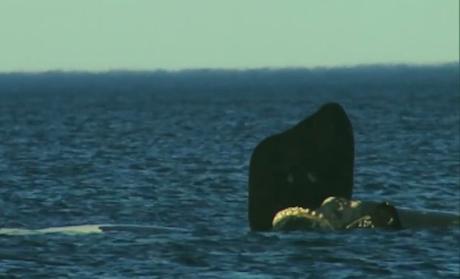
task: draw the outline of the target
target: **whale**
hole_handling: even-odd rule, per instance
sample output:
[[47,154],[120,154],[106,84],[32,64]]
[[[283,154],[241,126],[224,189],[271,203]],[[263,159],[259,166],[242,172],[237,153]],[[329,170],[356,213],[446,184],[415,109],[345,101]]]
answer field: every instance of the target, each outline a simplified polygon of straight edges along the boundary
[[297,207],[292,207],[279,211],[275,216],[272,223],[273,230],[279,231],[283,231],[307,229],[320,229],[335,230],[346,229],[369,228],[378,228],[401,229],[401,222],[399,216],[395,207],[387,202],[366,202],[355,200],[350,200],[338,197],[329,197],[323,201],[320,207],[316,209],[312,209]]
[[326,103],[316,112],[286,131],[265,138],[255,147],[250,160],[248,190],[248,217],[251,230],[261,231],[272,229],[272,221],[276,213],[283,209],[296,206],[314,209],[320,206],[327,197],[334,196],[350,199],[352,197],[354,157],[354,141],[351,123],[343,108],[337,103]]
[[460,217],[457,213],[413,210],[396,206],[387,201],[380,202],[352,199],[354,162],[354,140],[351,122],[342,106],[337,103],[326,103],[314,113],[287,130],[264,139],[255,147],[250,160],[248,187],[248,217],[250,229],[254,231],[265,231],[269,230],[282,231],[314,229],[324,229],[333,230],[367,228],[377,228],[394,229],[460,226]]
[[409,228],[413,229],[428,228],[446,228],[460,225],[460,216],[450,212],[428,211],[419,211],[401,208],[397,208],[388,202],[378,202],[370,201],[350,200],[338,197],[328,197],[319,208],[313,209],[298,207],[290,207],[278,212],[273,219],[272,226],[274,231],[284,231],[316,229],[331,230],[367,229],[369,228],[398,229]]

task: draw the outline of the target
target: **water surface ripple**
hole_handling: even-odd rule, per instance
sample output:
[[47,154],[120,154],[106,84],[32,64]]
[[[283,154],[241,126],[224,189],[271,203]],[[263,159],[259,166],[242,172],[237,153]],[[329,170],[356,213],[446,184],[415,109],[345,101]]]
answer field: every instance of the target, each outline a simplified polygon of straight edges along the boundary
[[288,128],[314,111],[326,101],[340,102],[349,114],[355,130],[356,156],[354,197],[362,199],[390,201],[397,206],[460,212],[460,128],[458,88],[413,91],[411,86],[380,91],[374,86],[372,90],[348,88],[326,92],[310,91],[306,88],[270,94],[236,90],[227,92],[202,91],[183,95],[138,90],[132,93],[94,92],[61,93],[33,92],[0,95],[0,228],[25,228],[30,229],[88,224],[132,224],[142,226],[155,226],[159,229],[109,231],[105,233],[77,234],[52,233],[46,234],[0,235],[0,274],[14,278],[40,277],[101,278],[199,277],[250,278],[282,277],[321,278],[405,277],[458,278],[460,271],[460,229],[427,230],[277,233],[254,233],[249,231],[247,220],[247,183],[249,160],[254,146],[265,137]]

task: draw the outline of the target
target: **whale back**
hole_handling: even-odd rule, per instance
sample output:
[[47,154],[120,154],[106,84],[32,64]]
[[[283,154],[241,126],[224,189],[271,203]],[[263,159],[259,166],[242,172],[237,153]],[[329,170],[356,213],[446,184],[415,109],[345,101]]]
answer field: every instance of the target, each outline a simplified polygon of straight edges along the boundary
[[249,180],[248,219],[252,230],[271,230],[272,219],[278,211],[288,207],[297,206],[313,209],[319,207],[326,197],[335,196],[350,199],[352,194],[353,184],[354,145],[352,126],[344,110],[339,104],[333,103],[325,104],[316,112],[285,132],[268,137],[258,144],[253,152],[250,163]]

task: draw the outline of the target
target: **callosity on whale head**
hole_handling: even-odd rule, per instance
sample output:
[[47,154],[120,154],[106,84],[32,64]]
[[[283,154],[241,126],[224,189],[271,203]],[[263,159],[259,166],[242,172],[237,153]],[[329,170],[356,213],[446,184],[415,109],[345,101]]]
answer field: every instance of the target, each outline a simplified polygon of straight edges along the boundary
[[277,212],[288,207],[300,207],[314,209],[320,206],[323,200],[330,196],[335,196],[350,199],[352,194],[353,182],[354,145],[352,126],[344,110],[339,104],[329,103],[324,105],[316,112],[285,132],[266,138],[256,146],[250,161],[249,182],[248,216],[251,230],[270,230],[272,226],[272,220]]
[[344,229],[369,228],[383,228],[400,229],[401,225],[397,211],[395,207],[386,202],[379,203],[349,200],[341,197],[330,197],[325,199],[321,206],[315,210],[296,207],[284,209],[276,214],[273,220],[272,225],[274,230],[280,230],[284,231],[288,230],[311,229],[333,229],[337,230]]

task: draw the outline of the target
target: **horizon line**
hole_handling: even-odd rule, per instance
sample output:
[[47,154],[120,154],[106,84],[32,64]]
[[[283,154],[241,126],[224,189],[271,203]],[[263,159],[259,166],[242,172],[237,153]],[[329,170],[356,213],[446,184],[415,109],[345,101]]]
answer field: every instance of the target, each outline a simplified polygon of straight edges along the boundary
[[0,75],[17,74],[49,74],[53,73],[72,74],[97,74],[120,73],[174,73],[200,71],[220,71],[239,72],[262,71],[304,70],[341,70],[363,68],[376,68],[401,67],[424,68],[450,66],[456,65],[460,67],[460,60],[455,61],[430,63],[407,63],[403,62],[393,63],[369,63],[329,66],[325,65],[313,66],[267,66],[239,68],[233,67],[195,67],[174,69],[162,68],[147,68],[143,69],[127,68],[117,68],[102,70],[74,69],[58,69],[36,70],[22,70],[4,71],[0,70]]

